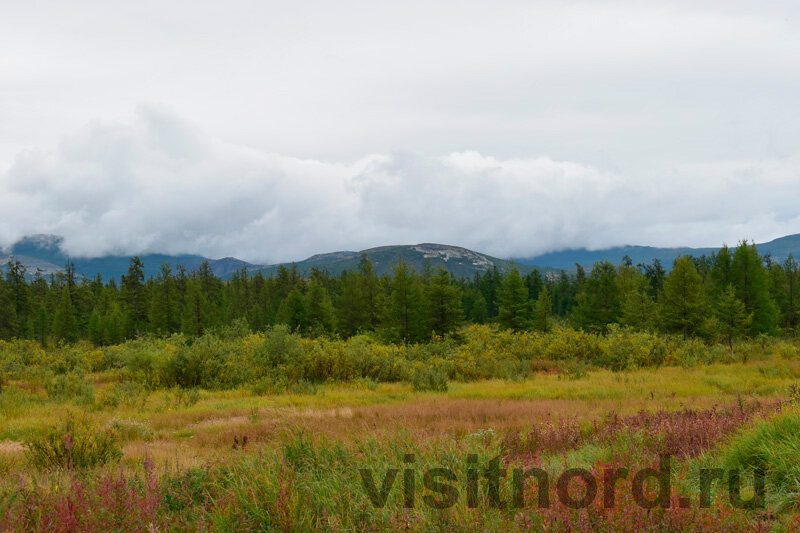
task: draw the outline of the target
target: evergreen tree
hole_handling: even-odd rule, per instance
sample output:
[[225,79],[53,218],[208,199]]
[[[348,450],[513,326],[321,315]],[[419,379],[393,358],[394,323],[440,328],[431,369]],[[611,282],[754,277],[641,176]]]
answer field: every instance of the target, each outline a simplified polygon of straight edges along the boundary
[[662,295],[660,299],[660,318],[662,326],[666,331],[682,332],[684,339],[696,332],[703,320],[705,310],[702,280],[695,267],[691,257],[683,256],[676,260],[672,270],[665,280]]
[[10,339],[18,334],[18,324],[15,304],[12,297],[11,292],[7,287],[5,283],[0,278],[0,339]]
[[178,297],[177,292],[169,263],[163,263],[160,268],[160,271],[155,284],[153,296],[150,303],[150,322],[152,330],[162,335],[166,335],[175,332],[179,327]]
[[466,313],[466,319],[473,323],[481,324],[486,322],[489,318],[486,300],[480,290],[474,284],[470,284],[463,290],[462,301],[462,306]]
[[726,339],[730,349],[732,349],[733,338],[744,334],[749,326],[752,316],[747,314],[744,303],[736,297],[736,293],[732,284],[729,284],[727,289],[720,294],[716,301],[715,313],[720,325],[721,332]]
[[528,298],[534,301],[537,300],[541,291],[545,285],[544,280],[538,270],[534,269],[524,277],[525,284],[528,289]]
[[734,253],[731,265],[732,279],[736,292],[737,297],[743,302],[747,313],[752,314],[751,333],[755,335],[761,333],[769,333],[773,330],[777,322],[777,310],[769,292],[769,279],[761,259],[754,244],[750,245],[742,241]]
[[644,266],[644,274],[650,285],[650,289],[649,293],[652,298],[656,298],[662,291],[666,276],[666,272],[662,265],[661,261],[657,258],[654,258],[651,264]]
[[528,289],[525,285],[516,267],[512,266],[510,270],[505,273],[498,295],[499,308],[498,309],[498,322],[502,327],[516,331],[520,331],[526,329],[530,323],[531,315],[531,310],[530,303],[528,299]]
[[571,313],[575,303],[575,292],[576,286],[572,281],[565,271],[561,270],[558,280],[552,287],[553,313],[561,317],[566,317]]
[[117,344],[123,341],[131,329],[129,315],[123,311],[119,303],[115,302],[110,306],[108,311],[105,315],[102,320],[103,342],[110,345]]
[[540,291],[539,295],[534,306],[533,315],[533,327],[537,330],[545,332],[549,331],[550,327],[550,317],[552,310],[552,303],[549,290],[548,290],[547,286],[543,286]]
[[121,276],[121,296],[129,316],[133,334],[139,334],[146,330],[147,311],[145,290],[144,283],[143,263],[139,257],[135,256],[130,261],[129,267],[127,275]]
[[290,327],[292,331],[303,331],[307,329],[308,323],[306,315],[305,299],[298,285],[294,287],[280,305],[278,313],[278,319],[279,323],[285,324]]
[[8,262],[6,277],[8,288],[14,307],[14,314],[16,319],[16,323],[14,327],[16,334],[24,335],[26,332],[26,326],[31,316],[32,311],[30,289],[26,281],[26,267],[18,260]]
[[578,294],[576,304],[573,314],[573,319],[579,327],[605,333],[609,324],[617,322],[619,318],[621,305],[616,268],[608,261],[595,263],[590,275],[583,284],[582,291]]
[[70,294],[69,286],[65,285],[62,289],[59,304],[53,320],[53,333],[56,340],[66,342],[73,342],[77,340],[78,336],[78,326],[74,308]]
[[192,336],[199,335],[208,329],[211,325],[210,312],[210,307],[207,296],[202,290],[201,282],[195,278],[191,278],[187,280],[187,287],[183,305],[183,310],[181,322],[181,331],[185,334]]
[[312,333],[329,333],[333,330],[334,322],[334,310],[332,302],[327,290],[320,282],[312,281],[306,295],[305,308],[305,319],[307,322],[307,326]]
[[461,322],[463,318],[461,290],[459,286],[454,284],[448,271],[442,267],[440,267],[427,288],[429,309],[429,323],[433,332],[438,335],[444,335],[454,330]]
[[105,343],[104,329],[103,326],[102,319],[97,309],[94,309],[89,317],[88,330],[87,332],[90,343],[91,341],[96,347]]
[[784,290],[785,296],[783,300],[784,304],[781,310],[784,326],[794,331],[800,319],[800,270],[796,261],[790,253],[783,265],[785,280]]
[[712,256],[712,265],[710,274],[712,282],[714,295],[718,296],[727,289],[729,285],[733,283],[732,256],[726,244],[721,249]]
[[635,279],[630,291],[625,296],[622,303],[622,323],[627,326],[640,330],[648,330],[652,328],[656,313],[656,306],[654,301],[650,294],[650,290],[651,286],[646,277],[639,275]]
[[390,282],[391,294],[389,314],[390,323],[399,339],[406,343],[419,341],[426,336],[426,322],[424,314],[425,306],[423,290],[417,275],[411,271],[405,262],[400,257],[393,269],[393,277]]

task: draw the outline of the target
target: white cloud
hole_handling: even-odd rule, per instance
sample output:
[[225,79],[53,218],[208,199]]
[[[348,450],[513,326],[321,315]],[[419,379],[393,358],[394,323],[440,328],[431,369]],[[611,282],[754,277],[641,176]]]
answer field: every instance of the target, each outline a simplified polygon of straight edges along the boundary
[[464,246],[501,256],[524,256],[569,246],[596,247],[627,243],[667,245],[715,245],[745,237],[763,240],[799,231],[800,219],[794,203],[800,195],[800,161],[795,158],[764,160],[728,160],[654,169],[646,174],[616,172],[540,156],[501,159],[469,150],[438,156],[393,153],[367,155],[345,164],[285,156],[220,141],[162,107],[143,107],[128,121],[94,123],[63,139],[53,151],[24,151],[0,178],[0,245],[7,245],[23,235],[42,232],[64,235],[66,248],[74,255],[147,252],[198,253],[214,257],[230,255],[258,262],[296,261],[314,253],[387,244],[438,242]]

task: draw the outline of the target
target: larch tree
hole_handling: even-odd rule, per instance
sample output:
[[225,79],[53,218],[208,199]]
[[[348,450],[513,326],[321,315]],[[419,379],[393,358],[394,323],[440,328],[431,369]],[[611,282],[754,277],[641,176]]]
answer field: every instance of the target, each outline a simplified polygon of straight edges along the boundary
[[743,240],[734,252],[731,264],[732,281],[736,290],[737,297],[744,303],[746,311],[753,316],[750,329],[752,334],[769,333],[773,331],[777,321],[777,308],[770,295],[768,274],[754,244],[749,245]]
[[662,326],[665,330],[682,333],[684,338],[695,333],[705,318],[705,305],[702,280],[695,267],[694,263],[689,256],[682,256],[676,260],[673,268],[665,280],[660,303],[659,315]]
[[733,339],[746,333],[753,316],[748,314],[742,301],[737,298],[735,289],[731,283],[727,288],[716,298],[715,315],[719,323],[721,332],[725,338],[730,349],[733,349]]

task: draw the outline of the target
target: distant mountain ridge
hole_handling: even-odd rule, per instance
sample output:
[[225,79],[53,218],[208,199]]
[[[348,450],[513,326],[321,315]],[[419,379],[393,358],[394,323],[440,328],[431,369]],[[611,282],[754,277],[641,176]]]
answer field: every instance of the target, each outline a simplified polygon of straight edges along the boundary
[[[314,268],[328,271],[334,275],[357,269],[361,254],[367,254],[379,275],[390,272],[399,257],[420,273],[428,265],[435,270],[441,265],[457,278],[471,277],[478,272],[484,272],[495,267],[502,271],[514,264],[523,274],[537,269],[544,274],[552,274],[562,270],[574,270],[576,262],[588,268],[595,262],[606,260],[618,265],[626,254],[635,264],[652,262],[657,257],[668,270],[676,258],[682,255],[709,255],[720,248],[664,248],[626,245],[598,250],[572,249],[557,251],[526,258],[502,259],[461,247],[430,243],[412,245],[381,246],[360,251],[341,251],[316,254],[294,264],[300,274],[307,274]],[[128,270],[130,256],[112,255],[93,258],[70,257],[62,251],[63,238],[52,235],[33,235],[21,239],[7,250],[0,249],[0,270],[4,270],[9,259],[19,260],[32,275],[39,271],[46,275],[62,272],[67,261],[72,261],[77,273],[92,277],[99,273],[105,279],[117,279]],[[282,264],[258,265],[235,258],[209,259],[199,255],[142,254],[141,258],[148,278],[157,275],[162,263],[169,263],[174,268],[181,264],[189,271],[197,270],[203,261],[208,261],[214,274],[228,280],[236,271],[246,267],[250,273],[262,272],[267,276],[277,271]],[[783,261],[791,254],[800,259],[800,234],[794,234],[756,245],[762,255],[770,254],[774,260]],[[292,263],[282,263],[289,268]]]
[[[525,258],[515,259],[519,263],[559,269],[574,269],[576,263],[586,266],[590,266],[596,262],[606,260],[614,264],[619,264],[625,255],[629,256],[634,264],[643,263],[649,263],[657,257],[668,270],[676,258],[683,255],[699,256],[704,254],[708,256],[721,248],[692,248],[688,247],[666,248],[627,245],[596,250],[588,250],[584,248],[562,250]],[[775,260],[783,262],[790,254],[800,260],[800,234],[793,234],[755,245],[761,255],[769,255]],[[728,243],[729,247],[737,247],[738,243]]]
[[[69,260],[73,263],[77,273],[92,277],[99,273],[105,280],[116,279],[127,272],[131,256],[119,256],[113,255],[91,258],[71,257],[62,250],[63,237],[51,235],[34,235],[25,237],[14,244],[6,251],[0,250],[0,268],[4,269],[9,259],[19,260],[28,269],[28,274],[33,275],[39,269],[44,276],[62,271]],[[214,260],[197,255],[142,254],[140,258],[144,265],[144,273],[146,278],[157,275],[162,263],[168,263],[174,268],[181,264],[189,271],[198,269],[203,261],[208,260],[212,269],[217,276],[228,277],[241,268],[257,266],[235,258],[226,258]]]
[[[419,272],[423,271],[428,263],[433,270],[444,266],[455,278],[471,277],[477,272],[484,272],[495,267],[501,270],[509,269],[512,262],[460,247],[431,243],[424,243],[415,245],[404,245],[384,246],[358,251],[342,251],[315,255],[294,264],[300,274],[307,274],[314,268],[327,270],[336,276],[345,270],[352,271],[357,269],[361,254],[367,254],[378,276],[389,272],[400,257],[412,268]],[[268,275],[276,271],[281,265],[270,265],[253,271],[260,271]],[[534,269],[533,265],[517,264],[518,269],[525,274]],[[544,271],[554,271],[555,269],[545,268]]]
[[[400,257],[412,268],[420,272],[429,264],[434,269],[443,266],[456,277],[471,277],[477,272],[484,272],[495,267],[505,271],[511,266],[511,262],[460,247],[429,243],[414,245],[383,246],[360,251],[345,251],[317,254],[294,264],[300,274],[308,274],[313,268],[326,269],[335,276],[346,270],[356,270],[362,254],[366,254],[372,262],[377,274],[388,273]],[[9,259],[19,260],[27,268],[29,275],[35,274],[38,269],[44,276],[62,271],[69,260],[74,264],[76,272],[91,278],[99,273],[105,280],[118,278],[127,271],[131,256],[120,256],[112,255],[94,258],[71,257],[62,250],[63,238],[51,235],[34,235],[23,238],[5,251],[0,250],[0,269],[4,269]],[[236,271],[246,267],[250,273],[262,272],[267,276],[277,271],[282,264],[258,265],[234,258],[210,259],[197,255],[141,254],[140,258],[144,265],[145,278],[158,275],[161,263],[169,263],[174,269],[181,264],[189,271],[195,270],[207,259],[215,275],[228,280]],[[533,270],[534,266],[518,264],[519,271],[526,272]],[[285,263],[284,266],[290,267],[292,263]],[[545,267],[544,271],[554,271]]]

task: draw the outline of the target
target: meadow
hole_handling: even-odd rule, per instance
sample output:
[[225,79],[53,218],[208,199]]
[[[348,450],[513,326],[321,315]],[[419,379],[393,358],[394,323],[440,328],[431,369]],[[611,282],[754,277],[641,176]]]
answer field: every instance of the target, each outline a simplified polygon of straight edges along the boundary
[[[31,340],[0,343],[2,390],[0,397],[0,525],[2,530],[223,531],[485,531],[490,530],[627,531],[771,531],[796,529],[800,473],[793,461],[800,443],[798,344],[792,340],[764,337],[727,346],[674,336],[613,328],[606,336],[560,327],[546,333],[517,333],[475,324],[423,345],[386,344],[366,334],[349,338],[304,338],[279,325],[257,334],[228,330],[197,337],[141,338],[103,348],[81,343],[44,348]],[[637,499],[635,473],[644,468],[659,469],[665,456],[670,462],[668,499],[648,509],[640,504],[658,497],[655,476],[640,484],[644,493]],[[617,481],[614,505],[607,506],[606,471],[627,468]],[[724,469],[723,481],[703,486],[703,472]],[[756,472],[766,480],[760,505],[744,504],[758,492]],[[581,475],[595,478],[596,498],[583,501],[590,489]],[[559,484],[564,473],[577,467],[585,473]],[[548,486],[540,485],[532,474],[547,475]],[[730,470],[741,476],[738,484],[728,479]],[[728,489],[742,485],[736,500]]]

